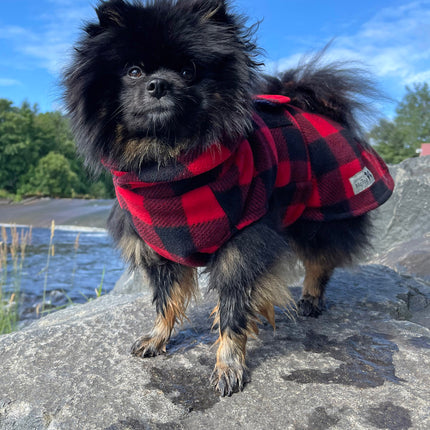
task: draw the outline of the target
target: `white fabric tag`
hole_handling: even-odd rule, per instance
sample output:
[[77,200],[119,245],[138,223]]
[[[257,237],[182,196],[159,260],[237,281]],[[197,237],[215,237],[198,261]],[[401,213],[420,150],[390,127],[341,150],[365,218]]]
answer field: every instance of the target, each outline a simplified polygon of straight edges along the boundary
[[350,178],[349,179],[355,195],[360,193],[370,187],[375,181],[375,179],[373,175],[367,167],[364,167],[362,170]]

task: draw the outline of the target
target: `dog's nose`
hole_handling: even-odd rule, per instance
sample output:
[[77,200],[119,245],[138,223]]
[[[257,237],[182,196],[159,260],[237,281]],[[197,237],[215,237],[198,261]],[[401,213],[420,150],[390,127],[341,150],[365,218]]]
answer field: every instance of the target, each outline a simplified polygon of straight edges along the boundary
[[168,83],[166,80],[159,78],[155,78],[153,79],[147,83],[147,88],[146,86],[147,91],[150,95],[159,99],[167,94],[168,90]]

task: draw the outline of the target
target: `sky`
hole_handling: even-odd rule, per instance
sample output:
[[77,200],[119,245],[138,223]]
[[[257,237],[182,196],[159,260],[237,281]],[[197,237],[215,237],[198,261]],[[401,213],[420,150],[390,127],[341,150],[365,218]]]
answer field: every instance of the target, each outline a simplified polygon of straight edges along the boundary
[[[263,59],[269,72],[274,73],[296,65],[302,56],[322,49],[329,41],[334,40],[327,55],[329,60],[347,60],[358,61],[372,73],[378,86],[393,101],[381,103],[379,107],[385,117],[392,117],[396,103],[405,93],[405,85],[411,86],[415,83],[430,82],[430,0],[362,0],[358,1],[342,0],[308,1],[292,0],[231,0],[234,10],[246,15],[250,24],[261,21],[257,35],[258,44],[264,51]],[[98,0],[0,0],[0,98],[7,98],[18,106],[25,100],[38,106],[41,111],[61,109],[61,88],[59,84],[63,68],[68,62],[73,45],[79,35],[84,22],[95,19],[94,9]]]

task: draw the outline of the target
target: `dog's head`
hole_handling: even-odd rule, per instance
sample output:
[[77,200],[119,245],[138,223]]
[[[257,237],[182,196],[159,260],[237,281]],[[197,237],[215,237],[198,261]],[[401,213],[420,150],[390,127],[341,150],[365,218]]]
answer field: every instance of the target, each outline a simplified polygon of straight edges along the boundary
[[144,4],[119,0],[110,0],[101,3],[96,10],[98,22],[87,24],[84,35],[77,45],[73,63],[66,72],[64,82],[66,89],[65,99],[80,150],[91,164],[100,162],[102,158],[111,159],[123,170],[135,170],[148,161],[165,162],[182,152],[199,147],[203,148],[224,136],[236,138],[250,128],[251,92],[256,64],[253,59],[255,48],[241,18],[228,12],[225,0],[159,0]]

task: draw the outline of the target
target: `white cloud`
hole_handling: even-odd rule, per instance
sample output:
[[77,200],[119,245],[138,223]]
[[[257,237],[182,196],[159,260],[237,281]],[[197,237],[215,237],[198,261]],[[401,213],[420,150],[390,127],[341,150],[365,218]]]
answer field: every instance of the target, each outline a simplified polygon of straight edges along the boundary
[[430,82],[430,70],[425,70],[427,71],[420,72],[414,75],[412,75],[407,79],[405,80],[405,84],[407,85],[411,85],[415,83]]
[[49,12],[35,17],[38,23],[38,27],[32,29],[24,28],[17,26],[8,26],[0,27],[0,39],[5,39],[14,49],[17,53],[25,55],[26,61],[33,61],[36,66],[46,69],[56,77],[67,61],[71,49],[72,43],[82,25],[83,20],[90,15],[92,9],[87,0],[49,0],[52,4],[52,8]]
[[[388,78],[397,79],[400,86],[409,85],[414,82],[429,81],[430,75],[430,0],[419,0],[409,2],[400,6],[383,9],[367,22],[362,25],[355,34],[345,35],[336,39],[328,53],[327,60],[339,59],[344,60],[357,60],[369,66],[372,72],[381,78]],[[269,70],[280,69],[297,64],[297,54],[290,56],[269,64]],[[320,42],[316,46],[322,46]]]
[[15,41],[24,40],[32,42],[37,40],[37,36],[30,31],[22,27],[10,25],[8,26],[0,27],[0,39],[5,39],[12,42]]
[[[373,73],[383,79],[393,79],[402,88],[413,83],[430,80],[430,0],[412,0],[400,6],[382,9],[367,22],[361,25],[355,33],[341,36],[335,40],[327,55],[327,60],[357,60],[369,66]],[[88,0],[50,0],[51,10],[35,18],[40,24],[37,30],[13,26],[0,27],[0,39],[6,40],[19,53],[25,55],[25,64],[46,69],[56,77],[67,61],[73,41],[76,37],[84,20],[94,16],[93,8]],[[295,66],[301,58],[301,54],[296,53],[286,58],[281,58],[267,64],[267,71],[273,72]],[[306,46],[321,47],[325,44],[319,39],[306,42]],[[16,61],[13,67],[22,67],[22,62]]]
[[8,87],[13,86],[18,86],[23,84],[19,81],[15,79],[5,78],[0,78],[0,86]]

